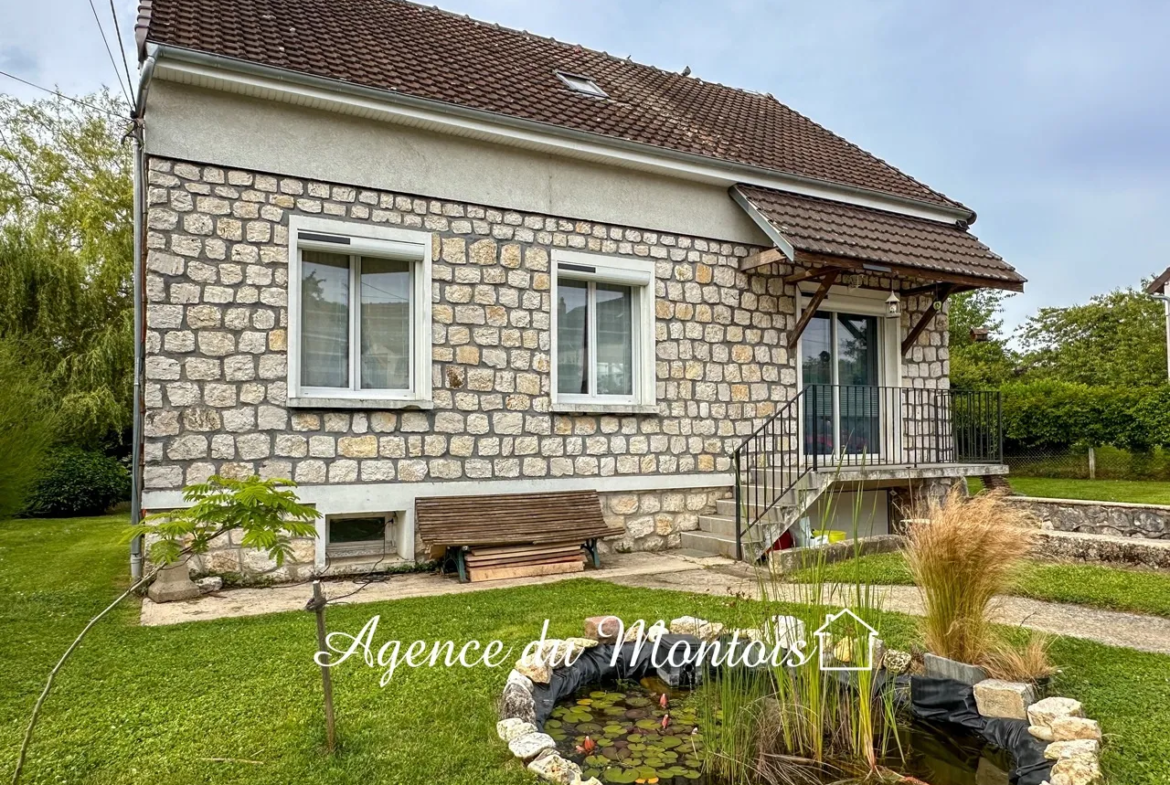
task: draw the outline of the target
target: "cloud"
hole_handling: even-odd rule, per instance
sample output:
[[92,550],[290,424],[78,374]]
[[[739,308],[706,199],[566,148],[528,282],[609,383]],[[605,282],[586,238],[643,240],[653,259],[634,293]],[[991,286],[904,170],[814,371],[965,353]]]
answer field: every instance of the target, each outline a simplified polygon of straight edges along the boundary
[[37,58],[30,50],[14,45],[1,45],[0,50],[0,69],[19,77],[33,81],[38,77],[39,70]]
[[[1170,211],[1170,102],[1163,97],[1170,80],[1170,50],[1162,40],[1170,24],[1170,4],[1156,0],[1068,0],[1022,3],[1017,0],[988,0],[977,4],[931,0],[719,0],[592,0],[432,0],[448,10],[588,46],[673,71],[689,65],[697,77],[772,94],[789,106],[979,212],[974,232],[1031,280],[1025,295],[1011,299],[1010,324],[1043,306],[1069,304],[1118,286],[1136,285],[1143,276],[1170,265],[1170,235],[1160,229]],[[15,3],[0,32],[0,60],[5,70],[77,93],[116,83],[92,16],[73,0],[41,0],[37,3]],[[133,64],[134,0],[117,0],[123,43]],[[112,32],[107,13],[101,14],[108,35]]]

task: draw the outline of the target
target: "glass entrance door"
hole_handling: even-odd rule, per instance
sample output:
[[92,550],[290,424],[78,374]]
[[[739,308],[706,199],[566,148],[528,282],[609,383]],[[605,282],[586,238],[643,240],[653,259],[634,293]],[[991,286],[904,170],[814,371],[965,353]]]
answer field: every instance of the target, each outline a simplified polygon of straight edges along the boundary
[[804,423],[804,455],[813,454],[846,458],[854,457],[859,463],[867,455],[879,454],[881,441],[881,406],[878,324],[878,317],[832,312],[817,312],[806,328],[801,340],[802,383],[805,390]]

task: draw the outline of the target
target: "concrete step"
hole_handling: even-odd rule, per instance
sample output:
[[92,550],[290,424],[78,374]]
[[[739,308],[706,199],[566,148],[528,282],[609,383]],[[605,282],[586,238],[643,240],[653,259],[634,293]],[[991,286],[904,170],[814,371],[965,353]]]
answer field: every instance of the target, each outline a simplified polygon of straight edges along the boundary
[[701,531],[727,537],[734,537],[735,533],[735,520],[734,516],[715,515],[701,515],[699,518],[699,527]]
[[[736,545],[734,535],[729,537],[702,531],[681,532],[681,547],[724,556],[733,559],[737,558]],[[748,547],[745,543],[745,552]]]
[[[774,497],[774,489],[768,488],[766,494],[763,488],[759,488],[757,493],[754,486],[747,486],[743,496],[745,509],[754,517],[757,511],[762,509]],[[730,498],[717,500],[717,514],[734,516],[736,508],[734,496]],[[782,496],[772,507],[770,513],[774,512],[779,508],[788,508],[794,505],[798,498],[797,492],[790,491]]]

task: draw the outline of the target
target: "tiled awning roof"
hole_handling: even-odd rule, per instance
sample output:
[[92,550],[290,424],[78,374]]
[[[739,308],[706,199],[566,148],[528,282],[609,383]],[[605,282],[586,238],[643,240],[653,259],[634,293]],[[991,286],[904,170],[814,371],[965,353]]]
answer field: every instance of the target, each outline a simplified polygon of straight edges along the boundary
[[889,267],[900,273],[931,280],[954,281],[988,287],[1021,290],[1026,279],[962,226],[887,212],[880,210],[740,184],[735,187],[739,201],[765,232],[775,239],[781,248],[795,252],[796,261],[828,262],[828,258]]

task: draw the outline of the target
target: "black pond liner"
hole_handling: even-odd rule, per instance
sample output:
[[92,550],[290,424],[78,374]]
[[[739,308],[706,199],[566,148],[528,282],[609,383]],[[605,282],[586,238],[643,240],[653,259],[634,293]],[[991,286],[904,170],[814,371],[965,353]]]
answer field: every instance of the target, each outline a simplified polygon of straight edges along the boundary
[[[919,676],[899,677],[891,682],[882,674],[876,689],[894,688],[903,697],[909,687],[908,709],[915,718],[927,723],[956,726],[1009,753],[1015,766],[1008,776],[1012,785],[1039,785],[1049,779],[1053,762],[1044,758],[1045,744],[1030,735],[1027,721],[981,717],[977,709],[972,687],[959,681]],[[624,643],[614,664],[614,644],[602,644],[584,651],[571,666],[554,670],[548,685],[535,684],[533,692],[536,725],[542,729],[558,702],[586,686],[621,680],[635,681],[653,675],[673,687],[696,687],[704,675],[695,662],[700,641],[693,636],[664,634],[659,643],[660,659],[666,659],[665,653],[674,650],[680,665],[656,667],[651,659],[655,648],[649,641],[638,651],[635,643]],[[850,672],[833,672],[845,688],[851,684]]]

